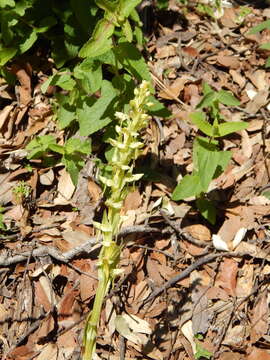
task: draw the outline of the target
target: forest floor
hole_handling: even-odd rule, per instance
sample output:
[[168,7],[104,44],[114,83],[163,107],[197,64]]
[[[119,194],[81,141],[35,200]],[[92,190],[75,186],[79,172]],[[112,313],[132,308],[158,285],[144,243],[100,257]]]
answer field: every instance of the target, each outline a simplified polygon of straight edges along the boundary
[[[189,8],[184,17],[180,7],[174,7],[168,12],[160,12],[147,43],[147,59],[156,89],[156,97],[165,104],[173,115],[167,119],[154,117],[144,136],[145,154],[149,154],[147,162],[152,181],[142,181],[139,187],[130,194],[125,202],[124,211],[127,216],[121,235],[124,244],[120,264],[123,272],[106,298],[99,328],[96,359],[149,359],[183,360],[204,359],[231,360],[270,360],[269,307],[269,282],[270,270],[269,223],[270,201],[263,193],[270,183],[269,97],[270,75],[264,65],[270,52],[258,49],[259,45],[270,41],[270,29],[254,35],[248,35],[248,31],[254,26],[270,18],[270,9],[257,9],[249,6],[250,12],[241,20],[241,7],[225,8],[223,17],[216,21]],[[33,64],[28,60],[12,66],[19,82],[15,89],[1,85],[0,140],[1,170],[0,175],[1,230],[0,277],[0,349],[2,359],[17,360],[80,359],[84,323],[91,306],[97,285],[96,263],[100,246],[91,223],[100,206],[103,194],[93,175],[90,160],[80,174],[79,185],[75,188],[62,164],[45,169],[39,160],[28,161],[25,146],[35,135],[56,134],[59,139],[63,139],[63,132],[57,129],[51,104],[56,88],[45,95],[40,92],[40,85],[47,77],[47,59],[43,59],[33,81]],[[192,173],[192,145],[198,130],[188,119],[201,99],[203,81],[218,91],[222,89],[231,91],[241,104],[236,107],[221,107],[222,116],[232,121],[247,121],[248,128],[228,136],[220,142],[222,149],[232,151],[232,159],[225,172],[211,183],[210,198],[214,200],[218,210],[216,224],[212,225],[203,218],[194,206],[194,199],[176,202],[170,199],[180,175]],[[235,248],[233,240],[239,229],[245,236]],[[215,233],[220,236],[217,244],[213,245],[212,237]],[[118,319],[118,332],[114,326]]]

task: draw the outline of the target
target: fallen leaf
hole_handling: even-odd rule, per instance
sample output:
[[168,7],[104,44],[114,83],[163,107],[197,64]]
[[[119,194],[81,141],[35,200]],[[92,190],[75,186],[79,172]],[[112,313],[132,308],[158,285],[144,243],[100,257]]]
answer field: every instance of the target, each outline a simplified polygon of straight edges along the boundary
[[238,269],[238,263],[233,259],[229,258],[225,258],[221,263],[220,265],[218,274],[215,286],[219,286],[225,290],[228,294],[234,297],[235,295],[236,284]]
[[251,335],[250,333],[251,342],[254,343],[259,340],[262,336],[262,335],[267,334],[268,326],[269,326],[268,321],[268,310],[267,291],[263,291],[265,292],[260,293],[252,312],[251,323]]
[[246,360],[270,360],[270,353],[265,350],[260,349],[255,347],[253,347],[251,352],[250,353],[246,358]]
[[58,187],[57,189],[58,193],[57,197],[54,200],[54,205],[65,205],[69,204],[73,194],[75,190],[75,187],[68,172],[64,169],[63,169],[59,171],[60,179],[59,177]]

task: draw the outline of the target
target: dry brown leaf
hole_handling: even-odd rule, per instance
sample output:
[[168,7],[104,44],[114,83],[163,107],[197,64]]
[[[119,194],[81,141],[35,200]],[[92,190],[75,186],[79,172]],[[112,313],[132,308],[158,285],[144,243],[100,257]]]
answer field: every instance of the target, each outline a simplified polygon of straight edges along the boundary
[[234,297],[235,295],[236,284],[238,269],[238,264],[234,259],[226,258],[221,263],[219,269],[219,271],[215,285],[215,286],[219,286],[225,290],[228,294]]
[[31,91],[32,93],[31,86],[31,79],[27,71],[19,66],[20,65],[13,64],[12,67],[12,73],[15,74],[20,84],[19,88],[20,104],[24,105],[28,105],[32,98]]
[[201,224],[192,224],[194,225],[189,225],[183,228],[183,230],[190,234],[192,237],[198,240],[205,241],[211,241],[211,231],[205,226]]
[[73,194],[75,190],[75,187],[68,172],[64,169],[63,169],[59,171],[60,178],[59,179],[58,186],[57,191],[58,189],[58,194],[56,198],[54,200],[54,205],[65,205],[69,204]]
[[94,203],[95,204],[97,204],[101,197],[102,191],[102,190],[98,184],[94,181],[89,178],[88,181],[88,192],[90,197],[90,201]]
[[217,60],[220,65],[227,67],[231,69],[238,69],[240,67],[240,63],[238,59],[234,56],[228,56],[220,54],[220,55],[217,56]]
[[253,280],[254,268],[253,264],[245,263],[241,268],[241,269],[238,276],[236,288],[236,293],[237,297],[242,298],[243,298],[250,295],[252,291],[253,287]]
[[208,299],[206,295],[206,292],[207,288],[203,286],[198,285],[193,288],[192,293],[191,295],[193,304],[194,304],[192,318],[192,325],[193,333],[196,334],[200,333],[205,334],[209,328],[211,315],[211,310],[208,306]]
[[141,204],[142,200],[140,192],[139,192],[137,188],[135,191],[129,193],[126,198],[124,202],[124,213],[128,212],[126,211],[134,210],[138,209]]
[[246,360],[270,360],[270,353],[265,350],[260,349],[255,347],[253,347],[250,353],[246,358]]
[[183,76],[178,78],[171,84],[172,85],[166,87],[166,90],[163,90],[159,92],[159,96],[164,99],[174,100],[175,98],[179,96],[181,91],[183,90],[185,85],[191,79],[187,76]]
[[262,292],[264,293],[260,293],[259,298],[256,302],[255,307],[253,308],[251,320],[251,335],[250,333],[251,342],[254,343],[259,340],[262,336],[263,335],[267,333],[268,327],[269,326],[268,321],[268,308],[267,291]]
[[268,100],[269,91],[267,90],[260,90],[247,105],[245,109],[245,111],[251,114],[256,114],[263,106],[267,104]]
[[175,46],[171,45],[167,45],[159,48],[158,46],[157,48],[157,52],[155,56],[155,57],[159,59],[164,58],[170,57],[171,56],[175,56],[176,54],[176,50]]

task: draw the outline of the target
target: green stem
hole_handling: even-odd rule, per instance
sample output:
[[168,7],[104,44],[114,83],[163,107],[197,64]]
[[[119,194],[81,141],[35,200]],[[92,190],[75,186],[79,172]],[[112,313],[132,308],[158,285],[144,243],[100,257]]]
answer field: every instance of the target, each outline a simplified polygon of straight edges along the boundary
[[96,341],[97,331],[101,312],[104,299],[106,295],[111,282],[110,279],[109,272],[102,268],[99,270],[100,274],[98,286],[95,297],[93,308],[89,317],[85,328],[84,343],[85,348],[82,360],[92,360],[93,354],[95,353]]

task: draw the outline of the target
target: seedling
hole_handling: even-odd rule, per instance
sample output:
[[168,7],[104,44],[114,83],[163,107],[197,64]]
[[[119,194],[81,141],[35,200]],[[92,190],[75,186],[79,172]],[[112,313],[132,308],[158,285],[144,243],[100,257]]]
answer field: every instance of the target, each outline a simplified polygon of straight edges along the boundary
[[196,350],[195,357],[196,360],[207,359],[211,359],[213,355],[213,353],[202,347],[202,346],[198,340],[202,340],[203,338],[204,337],[200,334],[199,334],[195,335]]
[[225,122],[219,108],[220,104],[231,106],[238,106],[239,102],[232,94],[223,90],[215,91],[207,84],[203,84],[203,98],[197,106],[198,109],[204,109],[207,111],[198,111],[190,115],[191,120],[199,129],[203,133],[209,137],[204,137],[198,136],[195,140],[193,146],[193,171],[191,175],[185,175],[175,189],[172,195],[172,199],[177,201],[196,196],[196,205],[201,213],[210,223],[214,224],[216,220],[216,210],[213,203],[207,197],[208,188],[211,181],[216,178],[224,171],[230,160],[231,156],[231,151],[220,151],[218,142],[216,139],[246,128],[248,123],[242,122]]
[[14,195],[16,203],[19,204],[21,204],[26,200],[30,198],[32,191],[32,190],[31,186],[24,181],[20,181],[13,189],[12,191]]

